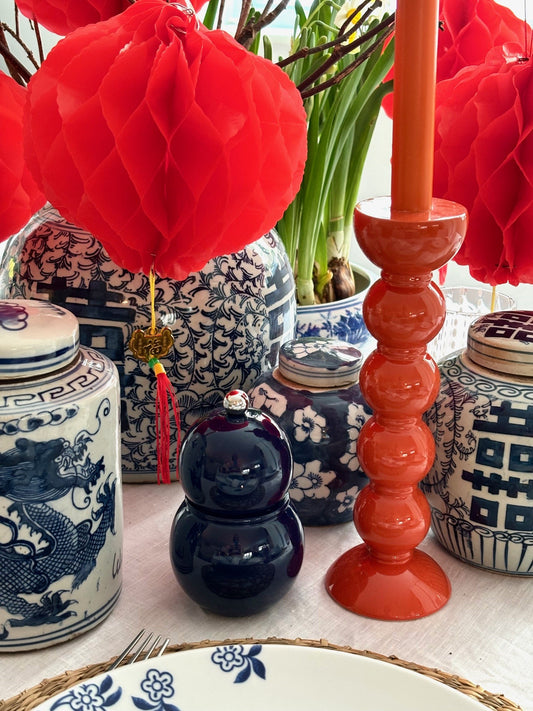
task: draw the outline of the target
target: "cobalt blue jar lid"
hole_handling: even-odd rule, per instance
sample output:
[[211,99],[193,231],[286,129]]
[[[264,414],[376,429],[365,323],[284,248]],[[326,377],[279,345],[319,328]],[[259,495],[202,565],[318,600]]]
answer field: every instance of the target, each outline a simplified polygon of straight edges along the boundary
[[310,387],[322,388],[347,387],[357,382],[362,361],[362,353],[351,344],[334,338],[320,337],[304,337],[289,341],[281,346],[279,358],[279,370],[282,376],[293,382]]
[[0,300],[0,379],[11,379],[37,377],[53,372],[71,363],[79,351],[79,325],[75,316],[65,309],[43,300],[11,300]]
[[489,313],[477,319],[470,325],[467,340],[467,356],[478,365],[499,372],[528,377],[533,377],[533,311],[504,311]]

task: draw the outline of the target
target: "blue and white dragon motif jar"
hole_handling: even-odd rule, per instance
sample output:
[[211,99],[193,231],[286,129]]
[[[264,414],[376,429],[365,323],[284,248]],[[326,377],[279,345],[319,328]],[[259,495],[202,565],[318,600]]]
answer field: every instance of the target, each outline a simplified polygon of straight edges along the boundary
[[362,361],[361,352],[351,344],[334,338],[304,337],[289,341],[281,347],[278,367],[259,378],[250,392],[250,401],[253,407],[261,409],[274,418],[288,437],[294,461],[294,472],[289,492],[292,503],[303,525],[326,525],[342,523],[352,520],[355,501],[360,489],[368,483],[368,478],[360,466],[356,451],[359,432],[372,413],[362,395],[358,384],[359,372]]
[[533,576],[533,311],[501,311],[482,316],[470,324],[466,350],[453,354],[440,365],[441,377],[440,393],[425,417],[436,441],[436,454],[433,466],[421,485],[431,505],[432,528],[439,541],[450,553],[471,564],[497,572],[528,576]]
[[48,646],[71,638],[99,624],[113,609],[121,591],[122,528],[122,507],[119,424],[120,398],[118,374],[113,362],[97,351],[79,346],[78,321],[69,311],[43,300],[4,300],[0,302],[0,651],[19,651]]

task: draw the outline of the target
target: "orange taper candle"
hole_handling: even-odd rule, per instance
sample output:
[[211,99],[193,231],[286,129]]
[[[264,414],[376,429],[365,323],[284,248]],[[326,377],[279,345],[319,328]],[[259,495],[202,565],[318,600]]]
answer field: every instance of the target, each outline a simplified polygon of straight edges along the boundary
[[436,52],[438,28],[438,0],[397,0],[395,39],[392,167],[391,210],[419,212],[431,209],[433,178],[436,66]]

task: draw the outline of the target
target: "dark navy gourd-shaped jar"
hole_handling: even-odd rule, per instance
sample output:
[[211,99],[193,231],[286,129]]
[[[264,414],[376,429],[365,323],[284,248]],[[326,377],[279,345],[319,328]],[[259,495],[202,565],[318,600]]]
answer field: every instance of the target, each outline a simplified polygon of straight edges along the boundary
[[209,611],[228,616],[244,616],[262,611],[280,599],[291,587],[301,567],[303,556],[303,528],[291,505],[288,494],[292,473],[292,455],[285,434],[271,418],[258,410],[249,408],[247,394],[236,389],[225,397],[223,407],[196,422],[184,439],[180,455],[180,472],[185,498],[173,521],[170,539],[170,556],[176,578],[189,597]]

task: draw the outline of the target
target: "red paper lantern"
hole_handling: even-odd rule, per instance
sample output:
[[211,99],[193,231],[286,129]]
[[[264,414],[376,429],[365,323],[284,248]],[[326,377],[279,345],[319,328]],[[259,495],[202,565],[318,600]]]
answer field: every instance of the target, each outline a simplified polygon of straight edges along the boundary
[[491,49],[506,43],[517,42],[523,46],[525,29],[524,20],[519,18],[508,8],[491,0],[440,0],[440,18],[442,29],[439,33],[437,67],[437,82],[453,77],[458,71],[466,66],[481,64]]
[[129,0],[15,0],[20,12],[30,19],[34,19],[41,25],[50,31],[60,35],[65,35],[82,26],[108,19],[126,9],[131,4]]
[[533,282],[533,241],[530,234],[533,221],[533,61],[525,57],[519,45],[492,49],[484,63],[463,69],[454,78],[437,84],[434,195],[458,202],[468,208],[469,225],[465,241],[454,260],[460,264],[468,265],[472,276],[477,280],[493,285],[509,282],[513,285]]
[[[441,25],[438,35],[437,68],[437,82],[451,78],[463,67],[482,63],[491,48],[511,42],[524,43],[524,21],[518,18],[510,9],[499,4],[493,0],[440,0],[439,20]],[[387,114],[392,118],[393,93],[387,95],[382,103]],[[385,79],[393,78],[394,68],[392,68]]]
[[44,195],[37,186],[25,164],[23,153],[23,109],[26,98],[26,89],[15,82],[11,77],[0,71],[0,163],[0,241],[19,231],[33,214],[43,206],[46,200]]
[[179,279],[202,268],[213,256],[236,251],[268,231],[281,216],[300,186],[306,155],[306,117],[299,91],[279,67],[245,50],[225,32],[205,30],[187,8],[159,0],[140,0],[122,13],[106,21],[80,28],[59,42],[30,81],[26,129],[27,161],[50,202],[68,219],[97,236],[115,262],[133,272],[149,273],[152,266],[159,275]]

